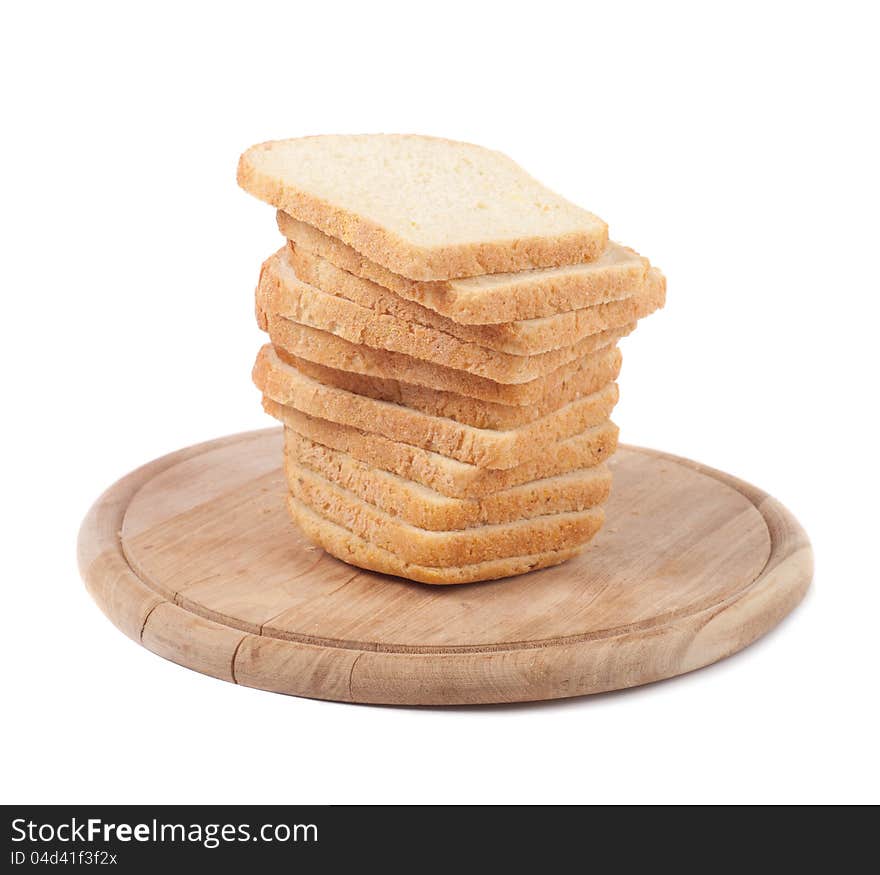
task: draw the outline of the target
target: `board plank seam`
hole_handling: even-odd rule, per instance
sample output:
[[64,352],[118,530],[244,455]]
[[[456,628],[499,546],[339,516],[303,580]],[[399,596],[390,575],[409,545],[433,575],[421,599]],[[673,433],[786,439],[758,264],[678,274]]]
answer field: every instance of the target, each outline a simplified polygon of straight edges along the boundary
[[232,682],[238,685],[239,683],[236,674],[236,660],[240,649],[245,640],[248,638],[247,633],[240,638],[233,651],[230,664],[230,674]]
[[[145,616],[138,636],[138,640],[143,646],[143,639],[145,630],[150,617],[155,610],[162,604],[166,604],[170,603],[167,600],[163,601],[159,601],[151,607]],[[141,578],[137,575],[135,575],[140,580]],[[155,592],[151,587],[148,588]]]
[[358,653],[352,663],[350,668],[348,682],[348,686],[349,696],[352,701],[355,701],[353,690],[353,678],[356,665],[364,654],[363,650],[362,652]]

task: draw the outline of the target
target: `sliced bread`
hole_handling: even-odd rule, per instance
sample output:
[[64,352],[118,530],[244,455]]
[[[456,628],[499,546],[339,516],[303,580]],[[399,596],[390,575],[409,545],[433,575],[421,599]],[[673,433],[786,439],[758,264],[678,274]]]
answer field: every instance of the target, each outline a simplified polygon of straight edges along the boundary
[[307,468],[288,462],[288,484],[293,497],[334,523],[414,564],[444,567],[465,565],[501,558],[574,548],[584,544],[600,529],[605,515],[601,507],[592,507],[584,510],[552,514],[509,522],[449,531],[431,531],[414,526],[384,512],[362,500],[352,492],[333,483]]
[[545,188],[505,155],[475,145],[426,136],[378,134],[374,135],[318,136],[261,143],[247,150],[240,158],[237,181],[248,192],[335,237],[390,270],[417,280],[432,280],[579,263],[600,256],[607,242],[607,226],[600,219]]
[[372,571],[401,577],[422,583],[440,585],[462,584],[499,579],[557,565],[577,555],[583,547],[552,551],[526,556],[509,557],[455,567],[424,566],[407,562],[394,553],[367,541],[345,528],[326,519],[301,502],[289,495],[288,506],[291,517],[307,538],[333,556],[349,564]]
[[284,406],[291,406],[308,414],[377,434],[486,468],[507,469],[549,452],[555,443],[601,423],[608,419],[618,399],[618,385],[612,382],[599,391],[571,402],[553,413],[515,429],[503,430],[478,429],[446,418],[431,416],[410,408],[363,396],[323,384],[307,376],[279,358],[271,345],[266,345],[259,352],[253,371],[254,382],[264,395]]
[[303,373],[324,384],[343,389],[347,391],[412,408],[434,416],[445,417],[480,428],[501,430],[515,428],[543,417],[575,399],[595,392],[616,379],[620,371],[621,355],[617,348],[612,347],[602,353],[602,358],[584,369],[578,370],[559,383],[547,384],[548,392],[541,400],[526,405],[513,405],[481,400],[455,393],[431,389],[396,380],[357,374],[328,367],[286,354],[283,350],[276,349],[276,353]]
[[264,262],[256,294],[268,316],[273,314],[338,336],[352,343],[403,354],[505,383],[518,383],[537,378],[594,349],[597,336],[619,332],[621,328],[650,314],[662,304],[662,288],[648,282],[637,296],[602,306],[603,314],[593,321],[598,332],[583,336],[576,342],[531,355],[511,354],[461,339],[453,333],[396,316],[381,313],[334,293],[332,283],[326,291],[299,279],[283,251]]
[[[294,277],[315,288],[358,305],[374,317],[391,317],[402,322],[426,327],[472,344],[510,355],[534,355],[574,344],[583,337],[625,324],[646,314],[646,305],[653,301],[655,307],[662,306],[665,290],[654,271],[650,272],[643,283],[624,298],[546,317],[492,325],[473,325],[461,324],[377,284],[340,268],[318,255],[291,243],[264,263],[263,271],[271,270],[277,282],[283,287],[287,278]],[[276,299],[276,306],[281,314],[293,318],[299,304],[298,297],[293,290],[284,289],[286,293]]]
[[607,332],[586,338],[582,343],[588,348],[579,356],[548,372],[517,383],[506,383],[404,354],[363,345],[342,338],[335,334],[298,323],[269,313],[269,336],[274,346],[287,355],[304,359],[343,371],[394,380],[498,403],[516,405],[531,404],[546,397],[562,384],[601,366],[604,352],[619,339],[619,332]]
[[285,436],[286,472],[289,478],[295,478],[301,468],[307,468],[389,515],[422,529],[441,531],[504,523],[555,513],[584,510],[604,502],[610,493],[612,476],[604,464],[530,482],[474,499],[451,498],[414,481],[369,465],[344,452],[326,447],[287,429]]
[[264,398],[264,407],[269,414],[284,424],[286,438],[293,434],[307,438],[317,444],[342,451],[360,461],[418,483],[449,497],[464,499],[484,498],[493,493],[534,481],[597,465],[608,459],[617,450],[618,428],[612,421],[606,421],[553,445],[544,455],[515,467],[503,470],[483,468],[399,441],[313,416]]
[[592,261],[548,270],[523,270],[513,273],[500,273],[443,281],[426,282],[413,280],[387,269],[336,238],[279,210],[277,217],[280,232],[297,246],[318,254],[342,269],[374,282],[406,298],[462,324],[496,324],[545,317],[629,296],[642,285],[649,269],[649,262],[630,249],[610,242],[604,252]]

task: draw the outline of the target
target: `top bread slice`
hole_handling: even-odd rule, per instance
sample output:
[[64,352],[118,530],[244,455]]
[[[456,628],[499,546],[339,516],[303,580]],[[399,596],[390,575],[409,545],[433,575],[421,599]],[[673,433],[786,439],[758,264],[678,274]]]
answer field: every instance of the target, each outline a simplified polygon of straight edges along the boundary
[[[460,324],[494,325],[550,317],[637,294],[645,279],[651,264],[631,249],[612,243],[594,261],[556,268],[528,270],[444,281],[416,281],[389,270],[337,239],[280,211],[277,215],[279,230],[295,246],[320,256],[340,268],[392,291],[401,297],[434,311]],[[499,329],[503,335],[517,333],[528,326],[513,325],[511,329]]]
[[414,280],[437,280],[580,263],[598,257],[607,243],[607,227],[602,220],[545,188],[505,155],[475,145],[426,136],[377,134],[317,136],[268,142],[253,146],[240,157],[237,180],[244,190],[334,237],[391,271]]

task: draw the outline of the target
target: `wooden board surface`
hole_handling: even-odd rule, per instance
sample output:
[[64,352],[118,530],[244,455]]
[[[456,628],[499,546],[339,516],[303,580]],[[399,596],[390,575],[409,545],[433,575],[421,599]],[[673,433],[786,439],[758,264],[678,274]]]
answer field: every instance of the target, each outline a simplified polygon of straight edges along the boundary
[[558,567],[500,581],[445,587],[418,584],[349,567],[305,541],[285,513],[280,428],[227,437],[180,451],[147,464],[115,484],[98,500],[83,523],[79,544],[80,568],[88,588],[102,610],[123,632],[155,653],[201,672],[240,684],[290,694],[343,701],[400,704],[489,703],[549,699],[624,688],[684,673],[740,650],[777,624],[801,599],[813,575],[809,539],[788,511],[772,498],[735,478],[684,459],[624,445],[613,458],[614,484],[605,527],[583,555]]

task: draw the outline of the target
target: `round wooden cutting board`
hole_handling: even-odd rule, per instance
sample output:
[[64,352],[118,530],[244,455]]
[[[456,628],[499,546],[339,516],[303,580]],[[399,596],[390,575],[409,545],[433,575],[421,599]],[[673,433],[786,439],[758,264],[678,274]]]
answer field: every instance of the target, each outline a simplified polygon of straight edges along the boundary
[[91,595],[118,628],[153,652],[182,665],[231,682],[294,695],[351,702],[410,704],[496,703],[569,697],[639,685],[691,671],[742,649],[776,625],[802,598],[812,578],[812,552],[805,533],[784,506],[754,487],[686,459],[624,445],[613,458],[614,484],[605,526],[581,556],[557,567],[499,581],[443,587],[418,584],[349,567],[305,541],[285,513],[280,428],[227,437],[179,451],[147,464],[113,485],[94,505],[83,524],[79,541],[79,565]]

